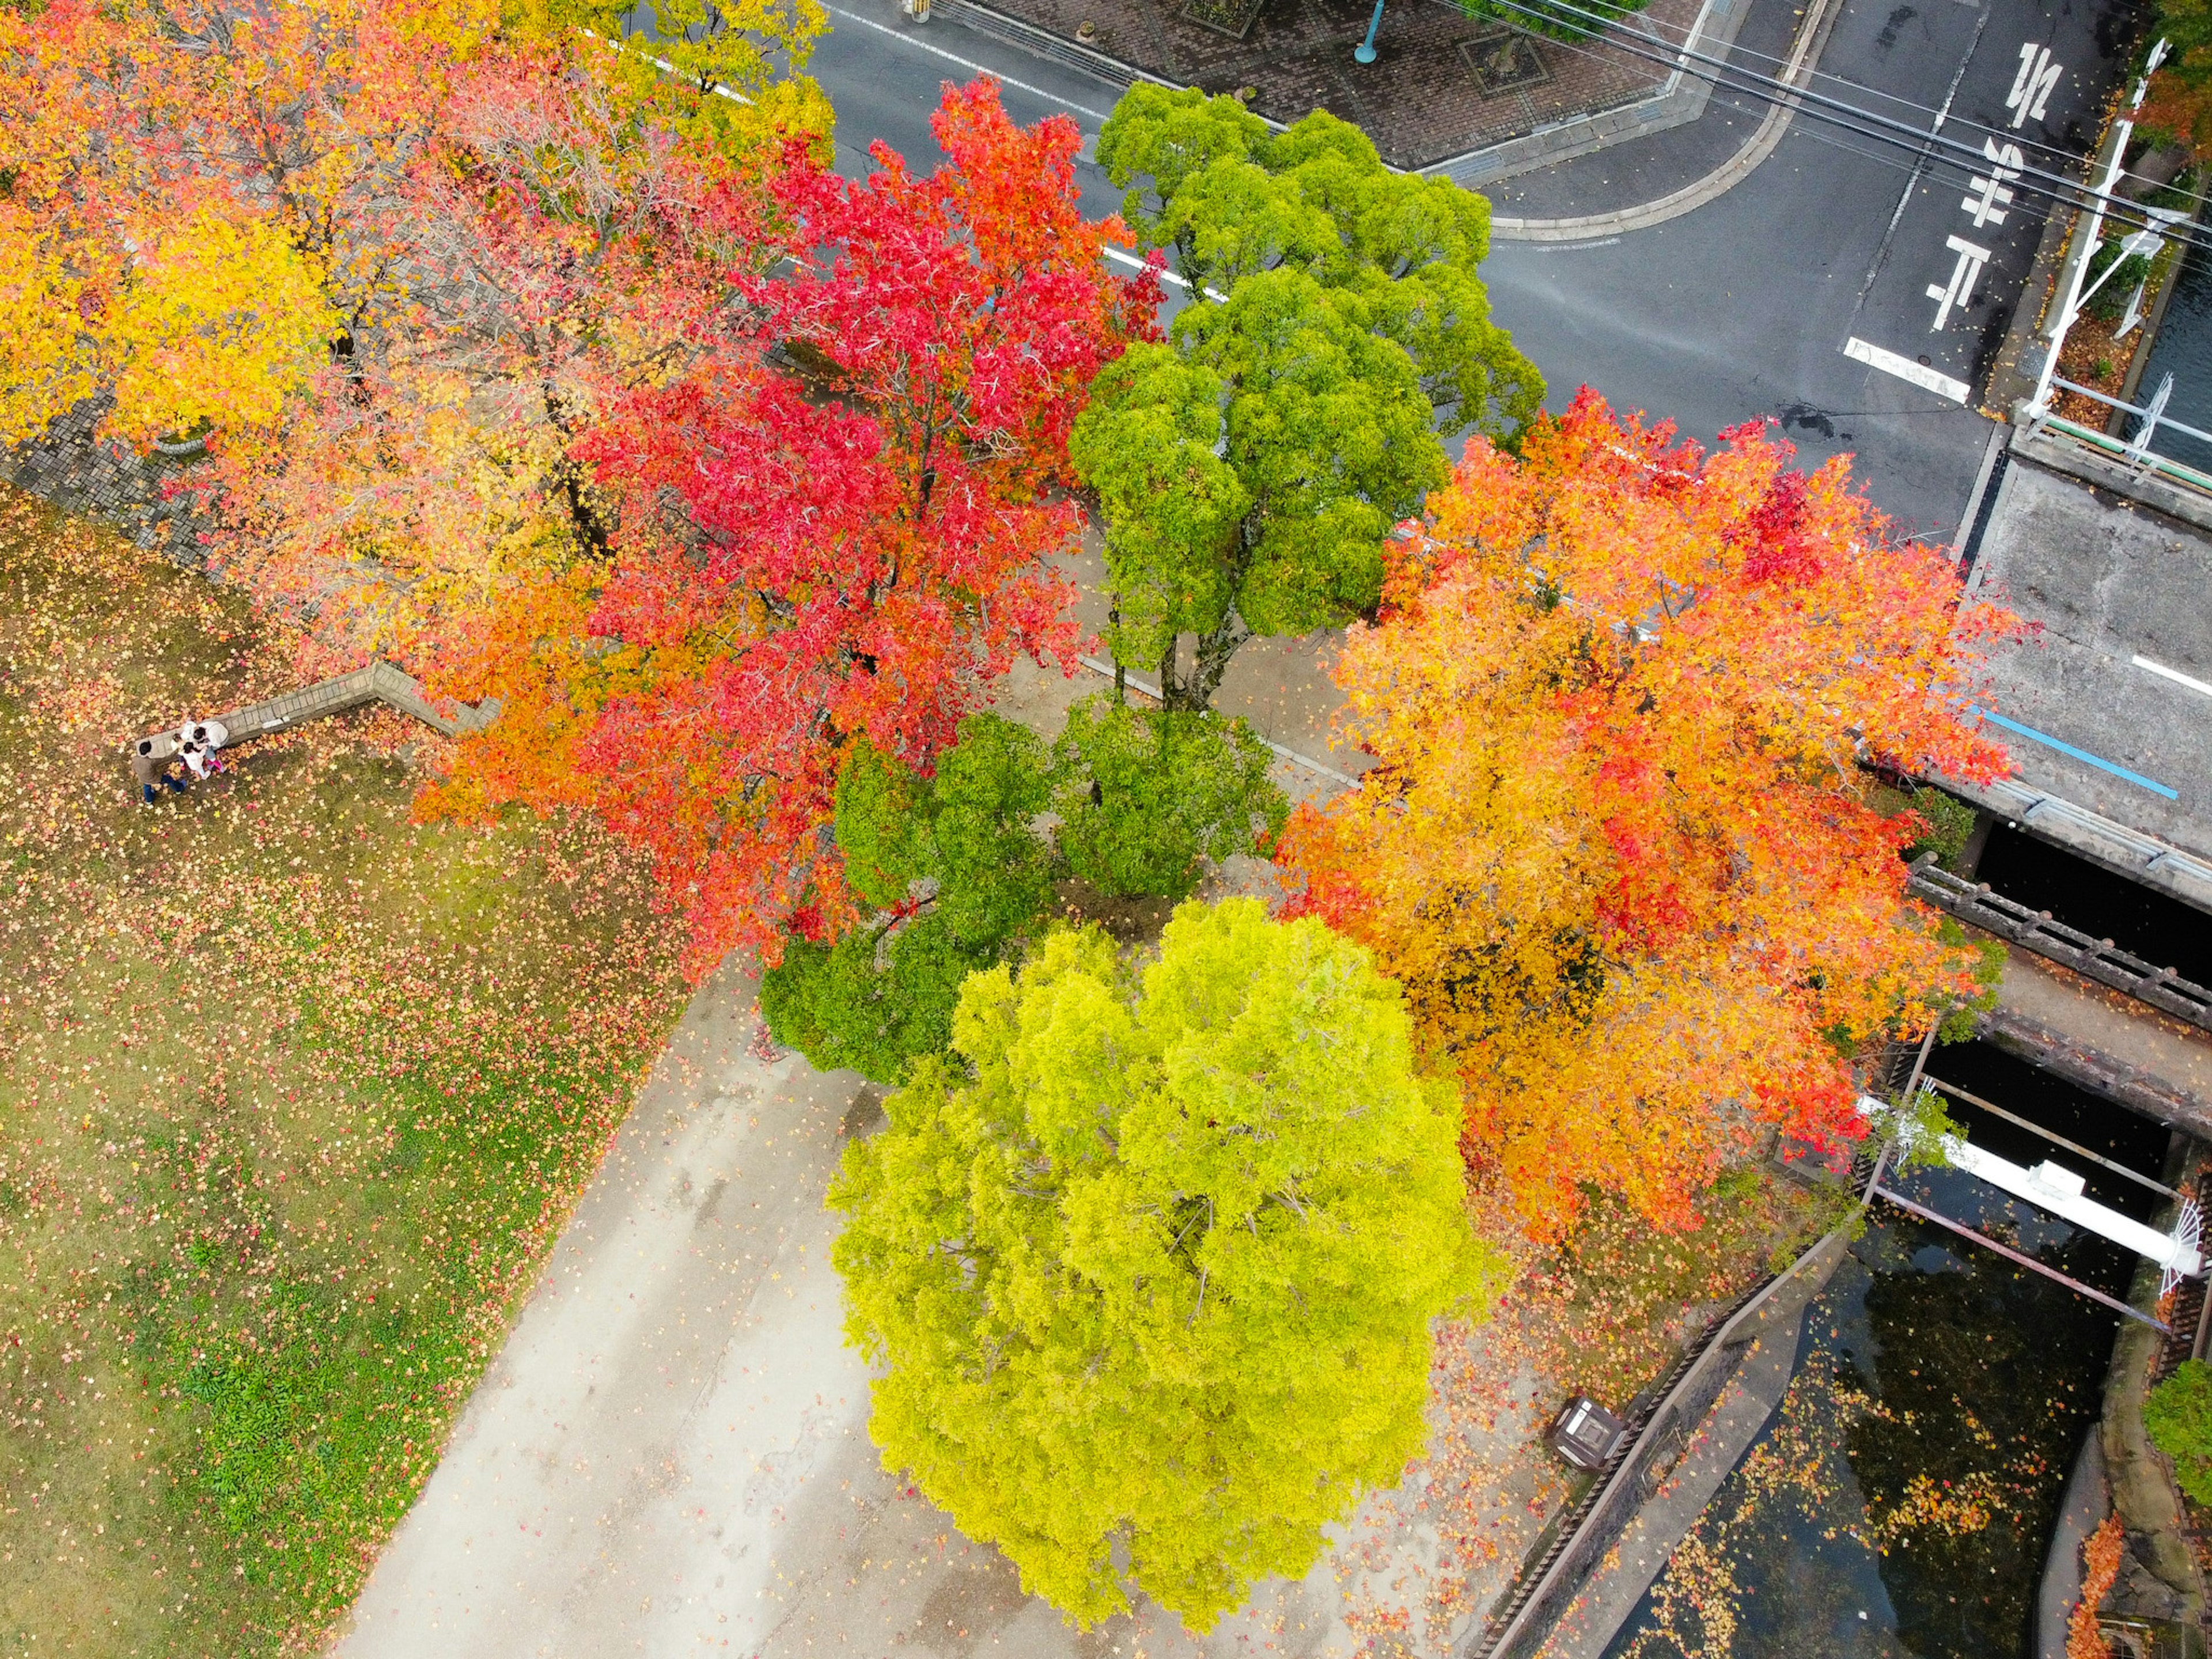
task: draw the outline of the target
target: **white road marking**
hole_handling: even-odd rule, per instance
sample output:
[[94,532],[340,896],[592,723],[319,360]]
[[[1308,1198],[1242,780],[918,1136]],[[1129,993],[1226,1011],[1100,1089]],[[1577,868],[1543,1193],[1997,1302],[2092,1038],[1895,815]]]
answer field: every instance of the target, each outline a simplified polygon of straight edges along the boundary
[[2174,682],[2207,696],[2212,696],[2212,684],[2198,679],[2159,663],[2137,653],[2131,658],[2132,665]]
[[1946,237],[1946,246],[1958,256],[1948,284],[1930,284],[1925,291],[1927,298],[1938,301],[1938,309],[1930,332],[1942,332],[1954,308],[1963,310],[1970,301],[1973,287],[1990,256],[1990,251],[1954,234]]
[[[1108,258],[1141,270],[1147,261],[1109,244],[1103,249]],[[1189,284],[1188,280],[1171,270],[1164,267],[1157,273],[1163,281],[1188,290]],[[1228,296],[1208,285],[1201,290],[1205,297],[1218,303],[1226,301]]]
[[2048,99],[2063,76],[2063,66],[2052,58],[2048,48],[2031,42],[2021,45],[2020,69],[2013,87],[2005,101],[2007,108],[2014,112],[2011,125],[2018,130],[2031,116],[2040,122],[2044,118]]
[[1842,349],[1845,356],[1963,405],[1968,401],[1972,389],[1966,383],[1853,336]]
[[2009,185],[2019,179],[2025,168],[2024,155],[2018,144],[2008,143],[2001,147],[1994,137],[1984,139],[1984,154],[1994,164],[1988,177],[1975,175],[1972,181],[1973,192],[1962,199],[1962,209],[1971,216],[1978,229],[2004,222],[2014,195]]
[[893,38],[915,49],[951,63],[976,74],[988,75],[1000,83],[1044,99],[1057,107],[1103,123],[1108,118],[1104,113],[1071,103],[1059,95],[1008,76],[1000,71],[965,58],[917,39],[910,33],[833,6],[824,8],[837,16]]

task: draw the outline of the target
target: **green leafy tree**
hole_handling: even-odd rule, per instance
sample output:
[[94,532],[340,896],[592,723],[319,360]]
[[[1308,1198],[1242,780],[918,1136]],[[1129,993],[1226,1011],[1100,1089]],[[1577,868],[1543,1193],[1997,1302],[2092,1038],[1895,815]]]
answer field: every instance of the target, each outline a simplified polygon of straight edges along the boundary
[[1433,1320],[1494,1296],[1501,1263],[1473,1238],[1456,1148],[1460,1112],[1449,1085],[1416,1074],[1401,996],[1359,948],[1312,921],[1276,924],[1255,900],[1180,908],[1135,984],[1096,931],[1051,934],[1018,978],[1002,965],[968,980],[953,1023],[956,1059],[927,1057],[887,1104],[889,1127],[849,1147],[829,1201],[848,1218],[834,1254],[847,1288],[848,1337],[886,1370],[874,1385],[872,1431],[890,1467],[903,1469],[973,1537],[998,1544],[1020,1569],[1024,1584],[1086,1626],[1147,1593],[1202,1632],[1243,1599],[1256,1577],[1304,1574],[1364,1487],[1393,1485],[1423,1446]]
[[[2161,35],[2169,41],[2169,53],[2163,66],[2164,75],[2190,88],[2212,88],[2212,0],[2159,0],[2154,27],[2146,33],[2144,45]],[[2189,124],[2176,124],[2186,131]]]
[[2212,1504],[2212,1366],[2197,1359],[2185,1362],[2172,1376],[2148,1392],[2143,1408],[2144,1424],[2152,1443],[2174,1462],[2176,1476],[2184,1492],[2199,1504]]
[[761,1011],[777,1037],[824,1068],[848,1066],[878,1082],[896,1082],[913,1056],[944,1048],[960,985],[969,974],[1000,961],[1045,913],[1059,866],[1052,847],[1031,825],[1050,799],[1050,757],[1040,738],[994,714],[978,714],[961,723],[958,743],[939,757],[934,777],[923,778],[864,743],[857,746],[839,776],[834,824],[849,882],[879,915],[828,946],[795,940],[761,981]]
[[1059,848],[1069,872],[1109,895],[1184,899],[1195,890],[1205,862],[1264,848],[1287,818],[1288,801],[1268,778],[1271,753],[1246,722],[1211,713],[1133,710],[1103,692],[1075,705],[1054,751]]
[[[1070,446],[1079,474],[1102,502],[1116,617],[1109,641],[1120,660],[1157,665],[1170,708],[1206,708],[1239,645],[1256,634],[1300,634],[1371,612],[1380,597],[1384,541],[1447,474],[1443,439],[1472,429],[1508,438],[1541,405],[1543,381],[1491,317],[1477,267],[1488,251],[1488,203],[1449,181],[1392,173],[1358,129],[1319,111],[1278,135],[1233,99],[1140,85],[1121,99],[1099,138],[1099,161],[1126,191],[1123,216],[1148,245],[1165,249],[1194,295],[1163,344],[1135,346],[1102,374]],[[1176,641],[1196,635],[1194,662],[1183,672]]]

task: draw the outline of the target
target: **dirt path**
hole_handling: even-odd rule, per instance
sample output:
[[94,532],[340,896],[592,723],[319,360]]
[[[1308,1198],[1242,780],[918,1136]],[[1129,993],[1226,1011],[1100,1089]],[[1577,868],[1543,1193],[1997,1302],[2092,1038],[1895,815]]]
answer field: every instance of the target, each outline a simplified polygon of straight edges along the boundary
[[[1151,1606],[1082,1636],[1030,1596],[997,1550],[968,1542],[936,1507],[886,1476],[866,1433],[867,1371],[845,1345],[823,1192],[847,1137],[879,1122],[878,1093],[851,1073],[821,1074],[796,1055],[767,1064],[754,1054],[754,983],[728,965],[698,991],[426,1489],[373,1572],[339,1650],[348,1659],[720,1654],[758,1656],[1155,1656],[1354,1653],[1366,1634],[1405,1631],[1404,1655],[1439,1651],[1503,1582],[1556,1494],[1531,1445],[1531,1381],[1525,1374],[1486,1379],[1476,1422],[1438,1413],[1438,1456],[1397,1492],[1376,1496],[1303,1582],[1265,1585],[1250,1608],[1198,1642]],[[1048,732],[1097,680],[1013,674],[1000,698],[1006,713]],[[1267,866],[1239,860],[1226,885],[1258,886]],[[1294,796],[1316,791],[1313,775],[1277,767]],[[1294,735],[1311,743],[1326,726],[1309,709]],[[1470,1576],[1459,1554],[1475,1538],[1483,1560]]]
[[[374,1571],[340,1650],[349,1659],[645,1654],[1096,1656],[1352,1652],[1363,1629],[1408,1621],[1419,1633],[1431,1594],[1456,1577],[1445,1560],[1425,1476],[1370,1504],[1346,1541],[1300,1583],[1267,1585],[1253,1608],[1196,1644],[1155,1607],[1079,1636],[1019,1587],[1003,1557],[964,1540],[941,1511],[885,1476],[866,1431],[867,1372],[842,1340],[838,1283],[826,1257],[834,1228],[822,1196],[846,1136],[880,1121],[876,1092],[851,1073],[819,1074],[795,1055],[768,1065],[752,1055],[753,983],[726,969],[699,991],[499,1358],[471,1399],[445,1458]],[[1498,1418],[1487,1474],[1458,1453],[1453,1483],[1480,1485],[1502,1524],[1509,1561],[1536,1489],[1525,1458],[1527,1413]],[[1489,1589],[1503,1569],[1492,1564],[1478,1575]]]

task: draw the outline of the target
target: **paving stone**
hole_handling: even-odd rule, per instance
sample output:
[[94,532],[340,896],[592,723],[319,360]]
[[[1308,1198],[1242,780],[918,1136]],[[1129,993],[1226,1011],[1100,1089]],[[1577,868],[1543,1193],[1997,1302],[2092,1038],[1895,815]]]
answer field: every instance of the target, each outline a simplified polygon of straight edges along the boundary
[[207,560],[201,536],[213,527],[211,518],[197,511],[188,498],[165,499],[163,489],[167,481],[186,477],[200,463],[152,453],[139,457],[123,446],[99,441],[94,434],[112,401],[105,397],[81,403],[61,417],[40,438],[0,451],[0,477],[65,510],[103,517],[140,548],[156,549],[187,569],[204,570]]

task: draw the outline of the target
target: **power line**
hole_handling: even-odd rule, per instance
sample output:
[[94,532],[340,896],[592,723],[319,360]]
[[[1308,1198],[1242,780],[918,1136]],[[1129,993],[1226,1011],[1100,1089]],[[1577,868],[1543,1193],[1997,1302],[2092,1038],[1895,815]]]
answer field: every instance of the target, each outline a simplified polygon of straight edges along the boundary
[[[1943,159],[1980,174],[1992,157],[1937,131],[1923,129],[1683,46],[1668,48],[1619,27],[1615,19],[1566,0],[1546,0],[1540,7],[1514,0],[1486,0],[1490,3],[1538,21],[1558,21],[1558,14],[1567,13],[1591,24],[1615,48],[1656,65],[1675,69],[1717,86],[1729,84],[1719,77],[1732,75],[1738,83],[1733,88],[1777,104],[1787,102],[1814,118],[1854,127],[1861,135],[1905,146],[1955,152]],[[2095,202],[2100,193],[2068,177],[2030,166],[2016,170],[2023,179],[2034,179],[2036,192],[2048,196],[2062,191],[2069,206],[2086,205],[2074,198],[2077,193]]]
[[[1993,161],[1989,155],[1933,131],[1925,131],[1697,52],[1650,46],[1643,38],[1613,30],[1608,20],[1565,0],[1547,0],[1542,9],[1514,0],[1486,0],[1489,4],[1534,19],[1553,18],[1561,11],[1577,13],[1605,29],[1607,44],[1629,55],[1775,106],[1787,106],[1812,119],[1839,127],[1861,137],[1922,153],[1917,164],[1951,167],[1971,178],[1987,177]],[[2002,169],[2017,176],[2002,180],[2015,199],[2023,192],[2078,211],[2101,207],[2108,221],[2122,228],[2154,231],[2192,248],[2212,250],[2190,227],[2156,221],[2134,202],[2100,191],[2081,182],[2032,167]]]
[[[1680,70],[1718,86],[1721,75],[1733,75],[1741,84],[1737,88],[1774,102],[1793,101],[1802,112],[1842,125],[1856,125],[1861,134],[1893,143],[1954,151],[1953,164],[1966,164],[1978,175],[1994,158],[1936,130],[1923,130],[1686,47],[1664,48],[1619,27],[1616,18],[1566,0],[1546,0],[1541,7],[1523,3],[1522,0],[1486,0],[1538,21],[1568,13],[1592,25],[1619,49],[1655,64]],[[2062,190],[2069,206],[2086,205],[2072,198],[2076,192],[2097,201],[2101,194],[2068,177],[2030,166],[2013,171],[2037,180],[2036,190],[2047,196]],[[1705,70],[1703,75],[1689,69],[1692,62]]]
[[[1906,109],[1984,134],[2038,150],[2069,164],[2080,159],[2071,152],[2017,131],[1994,128],[1969,118],[1949,114],[1907,97],[1811,67],[1807,71],[1808,77],[1848,87]],[[1680,51],[1687,50],[1692,33],[1686,29],[1680,42],[1671,40],[1656,21],[1641,14],[1621,11],[1615,16],[1609,0],[1598,0],[1598,5],[1585,15],[1610,20],[1627,32],[1626,18],[1633,15],[1658,44]],[[1723,50],[1726,55],[1757,59],[1786,68],[1788,60],[1735,42]],[[2120,177],[2154,185],[2146,175],[2124,172]],[[1709,61],[1725,63],[1726,57]],[[1738,73],[1758,73],[1739,70]]]

